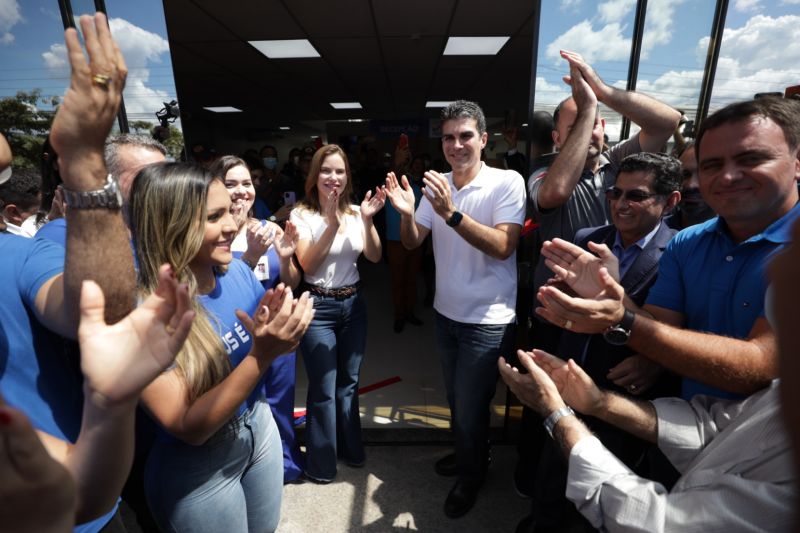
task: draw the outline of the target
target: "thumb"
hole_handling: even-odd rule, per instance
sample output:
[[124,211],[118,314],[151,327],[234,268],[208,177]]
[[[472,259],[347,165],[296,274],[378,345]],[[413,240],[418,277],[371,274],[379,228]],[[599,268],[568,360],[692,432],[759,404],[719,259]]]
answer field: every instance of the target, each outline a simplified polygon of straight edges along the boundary
[[589,248],[595,253],[602,259],[607,259],[613,254],[606,244],[602,243],[598,244],[590,241],[588,244]]
[[622,286],[614,280],[612,276],[609,273],[607,268],[603,267],[600,268],[598,273],[600,278],[601,285],[603,285],[605,293],[610,297],[618,300],[622,300],[625,294]]
[[80,304],[80,319],[79,332],[83,332],[89,334],[97,328],[106,325],[104,317],[105,302],[104,295],[101,288],[93,280],[84,280],[81,287]]
[[408,190],[410,187],[408,179],[405,174],[401,176],[401,181],[403,188],[403,189]]
[[568,364],[569,371],[569,375],[570,379],[574,379],[583,387],[588,389],[596,386],[592,378],[588,376],[581,366],[576,363],[573,359],[569,359]]

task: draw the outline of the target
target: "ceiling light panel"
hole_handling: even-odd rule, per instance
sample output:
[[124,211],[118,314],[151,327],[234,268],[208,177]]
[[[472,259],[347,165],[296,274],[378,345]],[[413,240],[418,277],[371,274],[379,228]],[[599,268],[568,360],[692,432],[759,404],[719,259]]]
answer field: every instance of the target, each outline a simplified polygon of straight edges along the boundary
[[442,55],[496,55],[503,46],[508,40],[509,36],[500,36],[498,37],[449,37],[447,44]]
[[452,103],[452,101],[427,101],[426,104],[426,108],[442,108],[446,107]]
[[330,102],[330,105],[335,109],[362,109],[362,105],[358,102]]
[[223,113],[240,112],[243,110],[230,106],[213,106],[209,107],[204,107],[206,110],[217,113]]
[[311,58],[320,57],[320,55],[307,39],[296,39],[294,40],[273,40],[247,41],[254,47],[268,58],[273,59],[304,58]]

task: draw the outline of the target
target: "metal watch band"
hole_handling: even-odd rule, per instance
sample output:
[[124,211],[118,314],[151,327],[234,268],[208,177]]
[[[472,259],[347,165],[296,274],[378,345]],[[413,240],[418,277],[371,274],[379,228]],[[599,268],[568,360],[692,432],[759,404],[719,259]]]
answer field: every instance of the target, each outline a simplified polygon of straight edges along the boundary
[[553,412],[544,420],[543,424],[549,435],[552,437],[556,425],[560,419],[566,416],[575,415],[574,411],[569,406],[565,406]]
[[121,209],[123,201],[119,186],[116,180],[109,175],[106,184],[102,189],[91,191],[74,191],[64,188],[62,190],[65,203],[69,208],[76,209]]

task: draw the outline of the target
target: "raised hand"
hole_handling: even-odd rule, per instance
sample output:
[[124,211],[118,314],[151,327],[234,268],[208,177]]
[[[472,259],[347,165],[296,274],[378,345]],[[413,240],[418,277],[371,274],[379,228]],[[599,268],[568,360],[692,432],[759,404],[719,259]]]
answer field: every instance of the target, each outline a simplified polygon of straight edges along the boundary
[[372,195],[372,191],[368,191],[360,207],[360,212],[363,219],[371,218],[384,207],[386,198],[386,194],[383,187],[376,187],[374,196]]
[[253,337],[253,355],[269,362],[281,355],[294,351],[314,316],[313,302],[306,291],[298,300],[293,298],[291,290],[280,283],[276,288],[266,292],[252,318],[240,310],[236,310],[236,315]]
[[544,241],[541,252],[545,259],[545,264],[549,268],[578,295],[585,298],[593,298],[599,295],[604,289],[599,272],[604,266],[615,281],[619,282],[618,261],[606,245],[602,244],[589,243],[589,246],[599,255],[596,256],[574,244],[562,239],[557,238],[552,241]]
[[596,107],[598,99],[596,94],[586,79],[576,60],[573,57],[562,52],[562,56],[569,62],[570,67],[570,71],[569,75],[563,77],[564,82],[570,85],[573,98],[579,112],[583,110],[592,110]]
[[435,171],[429,171],[424,174],[423,181],[425,185],[423,192],[430,202],[435,212],[446,220],[450,218],[456,209],[452,202],[450,186],[448,180],[441,174]]
[[565,361],[542,350],[534,349],[532,353],[524,354],[528,357],[519,357],[527,369],[529,364],[535,364],[551,377],[565,402],[579,412],[591,415],[598,412],[602,407],[604,399],[604,393],[573,359]]
[[536,308],[535,312],[549,322],[560,327],[581,333],[599,333],[620,322],[625,314],[624,299],[625,293],[623,288],[612,278],[605,267],[598,269],[599,285],[603,288],[596,296],[589,298],[574,297],[566,294],[555,286],[547,285],[540,288],[537,294],[537,299],[542,303],[542,307]]
[[341,216],[338,209],[339,199],[339,192],[335,190],[326,196],[320,196],[321,213],[327,225],[338,227],[341,223]]
[[186,284],[178,284],[169,266],[163,265],[159,272],[159,282],[156,291],[147,297],[144,302],[116,324],[109,326],[104,321],[105,298],[100,287],[92,281],[84,281],[80,301],[81,318],[78,334],[81,352],[81,369],[85,378],[85,384],[94,399],[109,405],[137,401],[140,393],[149,383],[171,365],[189,333],[194,316]]
[[253,220],[248,223],[246,231],[247,245],[247,250],[245,254],[253,263],[257,262],[259,258],[265,254],[269,247],[274,241],[280,229],[276,224],[267,221],[263,226],[260,220]]
[[50,140],[54,149],[59,155],[59,167],[67,188],[77,190],[96,187],[93,176],[85,176],[87,169],[82,167],[88,163],[101,164],[103,146],[118,111],[127,74],[127,68],[117,45],[112,39],[105,15],[98,13],[93,18],[86,15],[79,18],[89,60],[84,57],[76,30],[72,27],[66,30],[65,39],[71,70],[70,85],[56,114],[50,133]]
[[400,213],[406,215],[413,215],[414,211],[415,201],[414,193],[405,175],[401,177],[402,187],[398,182],[397,178],[394,172],[388,172],[384,189],[387,197],[395,209]]
[[287,221],[285,227],[274,240],[273,244],[278,255],[282,258],[289,258],[295,253],[298,240],[298,234],[296,226],[291,221]]
[[10,407],[0,397],[0,480],[0,500],[3,504],[0,508],[0,531],[57,531],[66,532],[71,531],[74,524],[76,499],[74,482],[67,469],[49,455],[26,416],[20,411]]
[[566,405],[560,394],[557,386],[551,377],[535,364],[525,352],[518,350],[519,359],[530,372],[526,375],[520,374],[518,368],[510,366],[502,356],[498,361],[498,367],[501,377],[521,402],[544,417]]
[[569,62],[571,76],[574,69],[579,72],[594,94],[597,100],[602,101],[607,96],[610,89],[589,64],[578,54],[574,52],[561,50],[560,56]]

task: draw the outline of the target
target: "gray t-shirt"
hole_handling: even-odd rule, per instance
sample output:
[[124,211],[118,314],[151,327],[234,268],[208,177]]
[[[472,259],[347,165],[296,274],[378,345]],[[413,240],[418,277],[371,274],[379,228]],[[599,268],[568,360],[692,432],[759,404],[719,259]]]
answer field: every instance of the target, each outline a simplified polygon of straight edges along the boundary
[[[641,151],[638,133],[635,136],[614,146],[600,155],[600,165],[596,173],[585,170],[567,202],[561,206],[551,209],[540,209],[538,201],[539,190],[546,170],[535,173],[529,178],[528,187],[533,217],[539,224],[540,242],[559,238],[572,242],[577,231],[584,228],[604,225],[609,223],[610,215],[604,193],[606,189],[614,184],[621,161],[627,156]],[[534,292],[538,290],[553,274],[545,265],[543,256],[540,256],[534,274]]]

